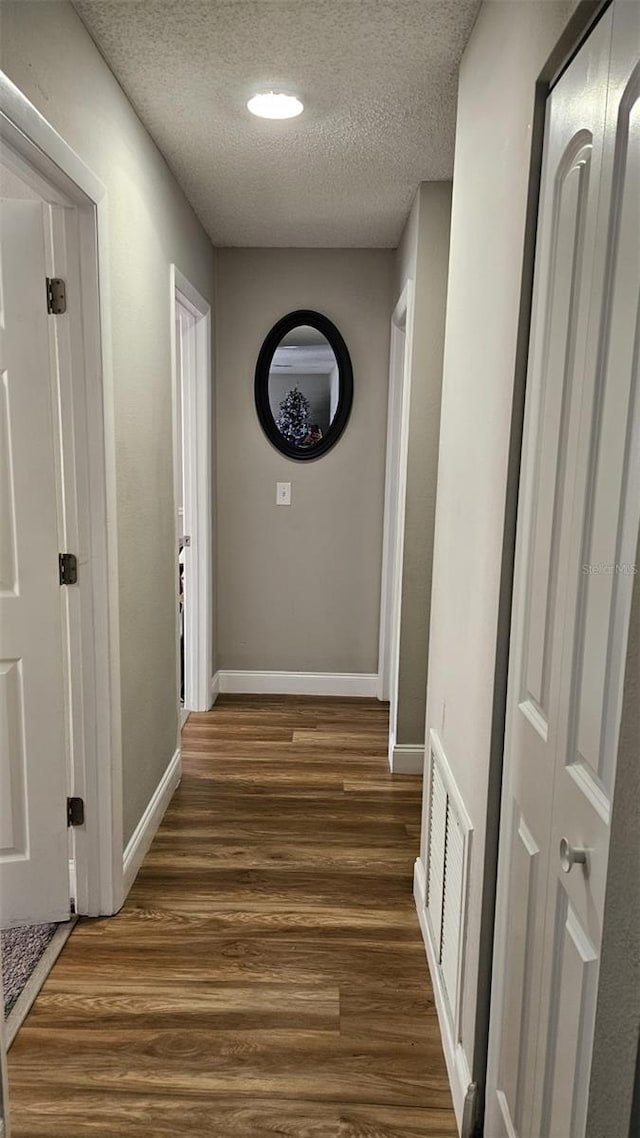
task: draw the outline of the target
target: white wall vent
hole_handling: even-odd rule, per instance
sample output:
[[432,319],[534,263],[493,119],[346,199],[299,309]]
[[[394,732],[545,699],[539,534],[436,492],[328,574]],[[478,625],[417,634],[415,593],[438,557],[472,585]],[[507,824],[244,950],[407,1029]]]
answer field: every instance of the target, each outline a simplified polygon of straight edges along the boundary
[[427,814],[428,822],[426,860],[426,907],[433,952],[440,970],[452,1030],[457,1038],[459,1034],[461,980],[465,938],[467,875],[472,827],[437,734],[431,730]]

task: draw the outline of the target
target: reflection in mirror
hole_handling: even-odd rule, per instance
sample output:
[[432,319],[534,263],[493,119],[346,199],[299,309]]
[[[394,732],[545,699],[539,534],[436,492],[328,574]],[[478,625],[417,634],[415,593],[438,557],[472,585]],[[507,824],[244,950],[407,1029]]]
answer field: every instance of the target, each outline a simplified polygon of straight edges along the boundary
[[269,370],[268,393],[270,410],[278,431],[289,444],[300,450],[317,445],[327,434],[335,418],[339,402],[340,382],[338,362],[334,351],[325,335],[317,329],[308,325],[301,325],[294,328],[283,337],[273,355]]
[[296,461],[314,460],[328,453],[342,435],[350,415],[353,398],[353,370],[347,346],[338,328],[324,314],[304,309],[291,312],[276,323],[265,338],[256,363],[254,392],[258,418],[267,437],[280,453]]

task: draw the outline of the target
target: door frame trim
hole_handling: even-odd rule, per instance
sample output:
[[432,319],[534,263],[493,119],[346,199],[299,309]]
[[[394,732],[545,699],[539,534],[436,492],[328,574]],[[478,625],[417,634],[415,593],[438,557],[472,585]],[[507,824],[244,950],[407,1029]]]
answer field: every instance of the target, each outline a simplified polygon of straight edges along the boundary
[[0,70],[0,134],[40,178],[44,194],[49,187],[54,201],[60,192],[77,210],[82,288],[81,307],[83,331],[84,380],[78,402],[84,408],[86,431],[72,430],[74,443],[84,450],[89,482],[82,518],[88,544],[88,564],[81,566],[89,607],[83,605],[82,628],[76,627],[76,642],[82,643],[82,665],[70,678],[72,704],[83,707],[84,747],[74,748],[72,759],[74,788],[85,797],[88,823],[75,831],[76,908],[79,913],[92,916],[114,914],[124,901],[122,856],[123,824],[118,557],[117,552],[114,396],[109,278],[108,202],[106,188],[20,90]]
[[[180,479],[178,437],[178,404],[179,392],[176,328],[177,301],[195,317],[193,344],[195,365],[192,373],[183,379],[183,464],[186,470],[184,489],[184,516],[189,519],[192,559],[190,567],[185,562],[185,597],[192,596],[192,604],[185,599],[185,711],[208,711],[212,704],[213,657],[213,551],[212,496],[213,443],[211,319],[211,306],[173,262],[170,267],[170,309],[172,381],[174,493],[174,515],[176,519]],[[179,616],[176,605],[177,670],[177,699],[179,707],[180,675],[180,639]]]
[[[398,679],[404,539],[413,347],[414,301],[414,282],[408,277],[392,313],[391,320],[384,515],[377,696],[380,701],[390,701],[389,739],[389,758],[391,764],[396,740]],[[404,330],[404,357],[402,369],[398,366],[399,335]]]

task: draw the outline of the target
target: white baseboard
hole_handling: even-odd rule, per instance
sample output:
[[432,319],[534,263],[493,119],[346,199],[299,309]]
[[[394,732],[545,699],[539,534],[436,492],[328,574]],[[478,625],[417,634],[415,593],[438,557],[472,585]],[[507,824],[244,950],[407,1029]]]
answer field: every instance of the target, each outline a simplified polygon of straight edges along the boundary
[[211,687],[210,691],[211,701],[211,707],[214,706],[220,693],[220,673],[217,671],[211,680]]
[[465,1053],[460,1043],[453,1037],[447,1002],[435,953],[432,945],[431,934],[426,913],[426,878],[425,869],[421,859],[417,857],[414,869],[414,896],[418,918],[425,946],[429,970],[431,976],[445,1059],[459,1134],[462,1133],[462,1124],[465,1099],[471,1080],[470,1070]]
[[132,886],[181,777],[181,754],[179,748],[174,754],[161,780],[148,803],[147,807],[125,849],[123,859],[124,896],[126,897]]
[[402,744],[394,744],[389,750],[389,764],[392,773],[401,774],[417,774],[422,775],[424,767],[425,747],[421,746]]
[[219,692],[239,694],[279,694],[358,697],[376,698],[377,694],[378,674],[337,673],[310,673],[294,672],[221,670],[216,675]]

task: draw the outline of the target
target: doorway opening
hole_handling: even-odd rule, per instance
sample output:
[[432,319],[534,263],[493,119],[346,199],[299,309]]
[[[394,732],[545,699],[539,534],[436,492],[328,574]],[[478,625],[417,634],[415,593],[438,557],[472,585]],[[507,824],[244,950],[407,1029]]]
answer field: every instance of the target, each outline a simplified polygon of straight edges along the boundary
[[174,380],[174,476],[176,543],[178,701],[180,730],[190,711],[207,711],[213,702],[212,687],[213,680],[212,475],[211,318],[210,305],[176,267],[171,268],[171,326],[173,341]]
[[397,726],[403,557],[410,405],[413,313],[413,282],[408,280],[391,317],[391,333],[384,522],[378,679],[378,699],[389,702],[389,764],[393,771]]

